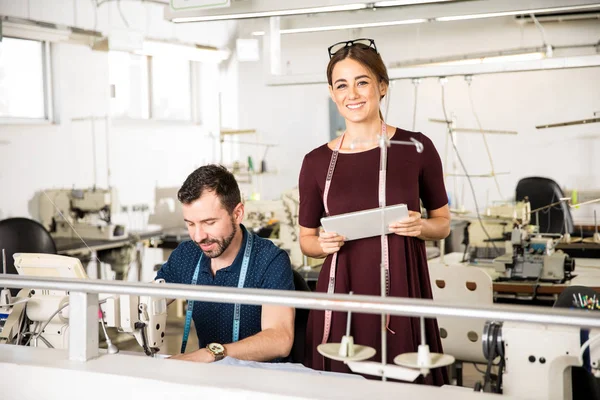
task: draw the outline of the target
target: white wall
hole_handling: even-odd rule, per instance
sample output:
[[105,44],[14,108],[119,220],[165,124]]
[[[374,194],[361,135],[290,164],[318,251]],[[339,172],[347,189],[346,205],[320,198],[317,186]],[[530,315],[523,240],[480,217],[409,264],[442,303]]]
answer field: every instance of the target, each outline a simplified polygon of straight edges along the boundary
[[[474,77],[471,89],[474,103],[483,127],[489,129],[519,131],[517,136],[488,136],[496,172],[510,171],[510,175],[498,177],[503,197],[513,197],[517,181],[524,176],[540,175],[554,178],[561,186],[582,190],[600,188],[599,162],[594,155],[600,154],[600,123],[536,131],[535,125],[588,118],[600,109],[600,68],[487,75]],[[541,35],[533,24],[519,25],[510,18],[365,29],[360,30],[288,35],[282,36],[282,57],[283,71],[291,74],[324,73],[328,60],[326,48],[336,42],[358,37],[373,37],[386,63],[425,57],[435,57],[542,45]],[[328,140],[329,130],[327,110],[328,92],[325,84],[277,87],[265,87],[265,66],[259,62],[240,64],[240,117],[243,125],[255,127],[271,140],[282,144],[277,153],[269,155],[281,172],[274,180],[272,197],[281,189],[297,185],[297,177],[304,154]],[[437,79],[425,79],[419,87],[416,129],[430,136],[443,158],[445,139],[445,126],[428,122],[429,118],[443,119],[440,84]],[[548,41],[553,46],[596,43],[600,34],[600,25],[595,21],[544,24]],[[450,78],[446,88],[446,106],[448,113],[456,116],[460,127],[477,128],[470,105],[467,85],[462,77]],[[392,88],[388,121],[392,124],[410,130],[412,126],[414,87],[410,81],[397,81]],[[478,174],[491,172],[481,136],[464,134],[458,138],[459,150],[470,173]],[[480,207],[500,198],[492,179],[473,179]],[[459,177],[455,186],[453,181],[448,182],[448,190],[469,207],[473,204],[467,182]],[[268,28],[255,22],[243,32]],[[591,216],[591,208],[576,211],[576,216]],[[457,164],[457,172],[462,172]]]
[[[72,122],[71,118],[106,115],[108,111],[109,82],[107,53],[93,51],[85,46],[58,43],[52,45],[53,90],[56,98],[55,105],[58,123],[50,125],[0,125],[0,140],[9,141],[9,145],[0,146],[0,185],[2,192],[0,203],[0,218],[15,216],[37,216],[37,206],[32,200],[37,191],[52,188],[88,187],[94,184],[92,127],[90,121]],[[202,117],[202,126],[189,123],[113,120],[109,128],[111,184],[117,188],[121,205],[146,203],[153,205],[155,187],[178,187],[193,169],[205,163],[217,161],[217,141],[208,135],[218,130],[217,98],[220,84],[219,71],[216,65],[206,64],[201,67],[200,78]],[[0,0],[0,15],[45,21],[98,30],[106,34],[126,28],[113,1],[99,7],[95,24],[92,2],[81,0],[36,0],[22,1]],[[129,30],[143,33],[146,37],[172,39],[221,47],[226,46],[235,27],[233,23],[177,25],[164,21],[162,5],[125,1],[120,5],[129,24]],[[105,187],[107,183],[105,133],[105,122],[101,120],[95,123],[98,186]],[[235,86],[225,88],[226,95],[237,90]]]

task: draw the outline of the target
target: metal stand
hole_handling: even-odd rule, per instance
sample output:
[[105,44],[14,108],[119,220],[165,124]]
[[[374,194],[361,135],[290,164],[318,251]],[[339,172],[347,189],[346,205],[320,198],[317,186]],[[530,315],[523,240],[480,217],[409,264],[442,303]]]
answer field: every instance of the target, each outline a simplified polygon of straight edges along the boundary
[[[328,343],[320,344],[317,348],[318,352],[325,357],[338,361],[346,362],[355,361],[363,361],[373,357],[376,353],[375,349],[367,346],[355,345],[353,338],[351,335],[351,317],[352,313],[348,311],[346,334],[342,338],[341,343]],[[352,295],[353,291],[348,294]]]
[[399,355],[394,359],[394,363],[408,368],[419,369],[421,374],[426,377],[429,373],[430,369],[443,367],[453,364],[455,360],[454,357],[446,354],[436,353],[430,353],[430,349],[426,342],[425,321],[424,317],[420,317],[420,326],[421,344],[418,349],[418,353],[407,353]]

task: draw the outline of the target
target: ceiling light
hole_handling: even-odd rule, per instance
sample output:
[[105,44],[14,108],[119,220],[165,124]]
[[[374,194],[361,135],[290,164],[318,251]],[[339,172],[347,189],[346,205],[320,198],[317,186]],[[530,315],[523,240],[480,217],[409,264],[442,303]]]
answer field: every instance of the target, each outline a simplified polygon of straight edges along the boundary
[[[338,25],[314,27],[286,29],[280,30],[280,34],[291,34],[302,33],[317,32],[341,30],[352,29],[381,27],[403,25],[423,23],[427,22],[427,19],[410,19],[412,20],[389,21],[369,23],[352,24],[344,25]],[[254,36],[265,36],[265,31],[256,31],[251,33]]]
[[469,59],[464,59],[452,61],[448,61],[436,63],[426,64],[421,64],[421,66],[428,65],[435,65],[439,66],[444,65],[470,65],[492,63],[512,62],[523,61],[541,60],[547,56],[541,52],[535,52],[533,53],[528,53],[508,55],[485,57]]
[[540,9],[535,9],[512,11],[489,13],[451,16],[439,17],[434,18],[435,21],[445,22],[448,21],[453,21],[499,17],[516,15],[544,13],[561,12],[576,10],[582,10],[596,8],[600,7],[600,3],[595,3],[597,4],[574,6],[569,6]]
[[325,13],[343,11],[353,11],[367,8],[367,4],[362,3],[353,4],[307,8],[283,10],[258,12],[234,14],[216,15],[172,18],[172,22],[176,23],[189,22],[197,22],[214,21],[240,19],[260,18],[282,16],[310,14]]

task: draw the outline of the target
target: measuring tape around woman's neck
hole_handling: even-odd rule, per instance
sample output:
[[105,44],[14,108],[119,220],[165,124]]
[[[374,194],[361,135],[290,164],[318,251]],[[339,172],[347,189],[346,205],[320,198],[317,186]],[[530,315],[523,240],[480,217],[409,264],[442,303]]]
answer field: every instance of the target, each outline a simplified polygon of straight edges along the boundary
[[[243,289],[247,273],[250,258],[254,242],[254,235],[247,231],[243,226],[241,227],[247,236],[247,240],[245,248],[237,287]],[[186,348],[189,335],[194,304],[194,300],[189,300],[186,314],[186,318],[181,348],[181,354],[185,353]],[[241,304],[237,303],[234,306],[232,342],[236,342],[239,340],[240,320]],[[199,274],[201,263],[204,255],[202,252],[195,269],[191,284],[196,285]]]
[[[324,189],[323,200],[326,215],[329,216],[330,212],[328,206],[328,196],[337,160],[343,142],[345,131],[341,136],[334,150],[331,158]],[[379,182],[378,198],[380,207],[385,207],[386,203],[386,193],[385,189],[386,183],[386,174],[385,161],[387,157],[387,149],[385,146],[380,155]],[[382,262],[385,268],[386,292],[386,296],[389,296],[389,258],[388,251],[389,245],[387,235],[382,237],[381,242],[383,251],[382,258]],[[335,287],[337,263],[337,252],[332,255],[327,293],[332,295],[335,291]],[[331,328],[332,310],[325,310],[324,329],[322,343],[327,343]],[[386,122],[382,121],[381,135],[387,137],[387,127]],[[390,315],[387,316],[386,328],[392,333],[395,333],[389,329]]]

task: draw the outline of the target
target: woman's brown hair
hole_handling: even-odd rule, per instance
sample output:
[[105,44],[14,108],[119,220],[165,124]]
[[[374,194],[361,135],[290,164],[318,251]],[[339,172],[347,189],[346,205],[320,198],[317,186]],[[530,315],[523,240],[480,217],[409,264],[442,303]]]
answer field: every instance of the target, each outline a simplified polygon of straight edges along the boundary
[[[328,84],[332,87],[332,75],[335,65],[339,62],[347,58],[353,59],[361,64],[372,72],[379,82],[383,82],[389,87],[389,78],[387,70],[381,56],[371,47],[360,43],[356,43],[351,46],[345,47],[335,53],[331,58],[327,68],[327,74]],[[382,99],[385,96],[381,96]]]
[[[350,46],[347,46],[336,52],[330,59],[327,69],[327,77],[329,86],[332,86],[332,76],[333,70],[336,64],[344,59],[349,58],[358,62],[372,72],[379,82],[384,82],[389,88],[389,78],[386,66],[378,52],[371,47],[360,43],[356,43]],[[382,121],[384,119],[380,110],[379,115]],[[379,100],[383,99],[384,95],[382,95]]]

